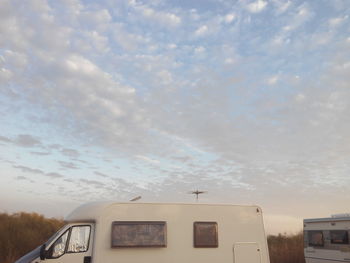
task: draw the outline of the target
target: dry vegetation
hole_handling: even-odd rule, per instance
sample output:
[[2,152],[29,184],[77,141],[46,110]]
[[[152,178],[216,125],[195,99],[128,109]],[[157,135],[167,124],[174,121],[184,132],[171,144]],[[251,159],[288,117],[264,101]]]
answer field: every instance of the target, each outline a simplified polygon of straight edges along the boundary
[[28,252],[32,250],[44,242],[63,225],[63,221],[58,219],[48,219],[35,213],[16,213],[11,215],[4,213],[0,213],[0,263],[11,263],[13,262]]
[[[48,219],[35,213],[23,213],[9,214],[0,213],[0,263],[11,263],[38,246],[44,242],[63,225],[63,221],[58,219]],[[303,253],[303,237],[302,233],[294,235],[286,235],[268,236],[268,240],[270,257],[270,263],[305,263]]]
[[293,235],[285,235],[280,234],[276,236],[271,236],[273,235],[268,236],[268,240],[270,259],[270,263],[305,263],[303,249],[303,235],[301,231],[300,233]]

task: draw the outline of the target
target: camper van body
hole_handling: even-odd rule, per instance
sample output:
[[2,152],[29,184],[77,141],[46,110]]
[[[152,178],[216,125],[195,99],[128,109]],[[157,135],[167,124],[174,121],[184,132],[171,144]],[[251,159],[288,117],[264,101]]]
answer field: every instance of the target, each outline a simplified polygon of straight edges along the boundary
[[66,218],[67,224],[47,242],[39,248],[16,262],[21,263],[37,263],[41,262],[54,263],[115,263],[119,262],[128,263],[150,262],[154,263],[191,263],[195,262],[206,263],[216,262],[221,263],[269,263],[268,249],[264,230],[262,212],[260,208],[256,206],[217,205],[207,204],[164,204],[142,203],[95,203],[80,206]]
[[350,245],[349,241],[350,229],[350,215],[341,215],[327,218],[304,219],[304,254],[306,263],[329,263],[350,262]]

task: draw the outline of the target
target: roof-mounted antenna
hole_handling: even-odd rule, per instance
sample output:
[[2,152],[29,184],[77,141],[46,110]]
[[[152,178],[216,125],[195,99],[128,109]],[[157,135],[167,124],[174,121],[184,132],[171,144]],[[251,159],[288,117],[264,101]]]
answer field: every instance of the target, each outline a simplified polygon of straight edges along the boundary
[[190,194],[196,195],[196,202],[198,202],[198,198],[200,194],[203,194],[208,192],[206,191],[199,191],[198,189],[195,191],[191,191],[187,193]]
[[140,196],[138,196],[134,198],[128,201],[133,202],[140,200],[142,197]]

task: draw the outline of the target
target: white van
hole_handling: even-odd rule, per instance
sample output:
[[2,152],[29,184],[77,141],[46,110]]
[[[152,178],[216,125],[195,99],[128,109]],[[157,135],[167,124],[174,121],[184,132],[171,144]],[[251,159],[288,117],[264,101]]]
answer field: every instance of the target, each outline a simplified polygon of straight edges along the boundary
[[349,241],[350,227],[350,215],[346,214],[336,215],[329,218],[324,218],[304,219],[304,254],[306,263],[329,263],[350,262],[350,245]]
[[225,263],[269,263],[268,249],[264,229],[262,212],[260,207],[254,206],[198,204],[132,203],[92,203],[77,208],[66,219],[67,224],[43,245],[20,259],[15,263],[37,263],[41,262],[54,263],[138,263],[142,262],[163,263]]

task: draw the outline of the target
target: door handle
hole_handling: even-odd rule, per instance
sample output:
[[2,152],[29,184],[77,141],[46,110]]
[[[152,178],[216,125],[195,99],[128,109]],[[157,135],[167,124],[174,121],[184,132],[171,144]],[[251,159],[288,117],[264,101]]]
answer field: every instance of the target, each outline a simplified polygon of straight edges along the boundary
[[91,263],[91,256],[85,256],[84,259],[83,263]]

